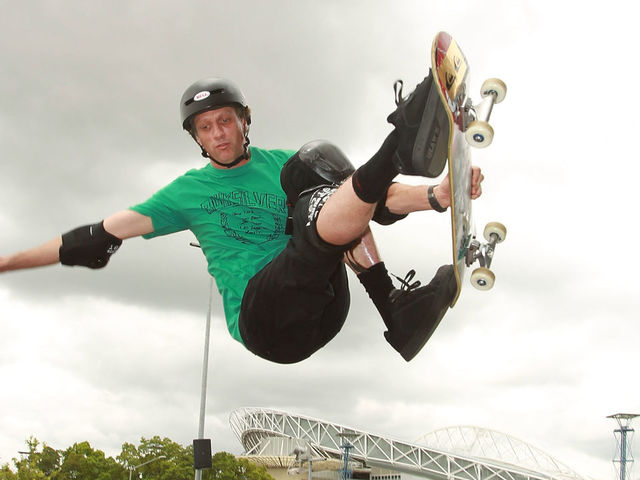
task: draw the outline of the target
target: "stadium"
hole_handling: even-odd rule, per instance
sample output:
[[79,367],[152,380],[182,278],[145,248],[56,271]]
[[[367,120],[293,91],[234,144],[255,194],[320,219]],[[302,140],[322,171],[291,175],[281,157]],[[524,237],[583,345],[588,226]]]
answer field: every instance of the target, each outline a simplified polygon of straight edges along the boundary
[[270,474],[278,480],[335,480],[348,477],[365,480],[407,480],[421,478],[440,480],[583,480],[581,476],[551,456],[528,444],[503,433],[476,427],[451,427],[435,431],[412,443],[385,437],[313,418],[263,408],[240,408],[230,414],[230,427],[244,448],[243,458],[266,466]]

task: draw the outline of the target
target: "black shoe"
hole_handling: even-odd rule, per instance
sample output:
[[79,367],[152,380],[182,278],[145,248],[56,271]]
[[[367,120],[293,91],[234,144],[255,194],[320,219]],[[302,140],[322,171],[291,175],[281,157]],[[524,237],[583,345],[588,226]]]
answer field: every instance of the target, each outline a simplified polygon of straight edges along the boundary
[[437,82],[433,81],[432,72],[424,79],[406,99],[402,98],[402,90],[403,84],[401,80],[397,81],[394,86],[397,109],[388,116],[387,120],[395,126],[398,133],[398,148],[393,157],[394,164],[399,173],[407,175],[416,175],[434,178],[440,175],[444,168],[448,154],[449,124],[448,114],[439,97]]
[[436,329],[452,302],[457,289],[452,265],[446,265],[439,268],[435,276],[428,285],[420,287],[420,282],[408,283],[416,273],[412,270],[402,281],[403,289],[394,289],[390,294],[387,304],[389,330],[384,333],[386,339],[401,355],[406,361],[410,361],[423,347]]

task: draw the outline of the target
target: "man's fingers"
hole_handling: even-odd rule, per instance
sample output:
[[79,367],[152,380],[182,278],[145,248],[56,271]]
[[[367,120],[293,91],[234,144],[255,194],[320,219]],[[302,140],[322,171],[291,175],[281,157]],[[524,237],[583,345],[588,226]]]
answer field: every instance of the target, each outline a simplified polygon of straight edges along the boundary
[[471,183],[472,181],[471,190],[471,195],[472,199],[477,199],[482,193],[482,189],[481,184],[484,179],[484,175],[482,173],[480,168],[473,166],[472,169],[472,176]]

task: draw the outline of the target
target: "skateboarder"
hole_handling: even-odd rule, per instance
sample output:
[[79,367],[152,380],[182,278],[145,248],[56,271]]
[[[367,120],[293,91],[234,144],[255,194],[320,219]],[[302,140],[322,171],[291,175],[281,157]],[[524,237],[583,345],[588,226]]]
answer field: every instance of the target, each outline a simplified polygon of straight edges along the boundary
[[[383,263],[379,257],[368,224],[372,220],[388,225],[415,211],[432,209],[442,212],[449,206],[449,186],[446,178],[437,186],[411,186],[392,182],[400,170],[406,174],[425,174],[410,160],[418,136],[429,146],[448,142],[438,129],[419,135],[431,82],[429,75],[407,99],[397,99],[397,109],[387,119],[396,126],[369,161],[356,170],[338,148],[324,141],[311,142],[298,150],[266,150],[248,145],[252,113],[240,89],[232,81],[208,77],[189,86],[181,98],[181,124],[197,143],[208,162],[204,168],[190,170],[154,194],[147,201],[118,212],[93,225],[80,226],[40,246],[0,259],[0,272],[59,263],[102,269],[124,240],[138,235],[148,238],[190,229],[199,241],[223,299],[225,315],[230,334],[256,355],[278,363],[295,363],[308,357],[337,335],[346,318],[350,300],[344,263],[353,268],[386,323],[385,339],[408,361],[420,350],[448,308],[452,293],[451,266],[442,266],[430,284],[422,287],[401,280],[402,288],[395,289]],[[472,194],[475,199],[481,194],[482,173],[475,168],[472,178]],[[435,159],[425,158],[426,166]]]

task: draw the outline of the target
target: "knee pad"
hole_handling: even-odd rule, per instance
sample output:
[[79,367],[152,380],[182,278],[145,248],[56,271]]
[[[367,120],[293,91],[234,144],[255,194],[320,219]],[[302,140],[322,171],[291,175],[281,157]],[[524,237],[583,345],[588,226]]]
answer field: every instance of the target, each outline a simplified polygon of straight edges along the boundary
[[321,140],[316,140],[306,144],[288,160],[282,169],[280,179],[281,185],[287,196],[287,201],[289,205],[293,206],[302,192],[311,188],[323,185],[333,185],[340,184],[355,171],[354,166],[339,148],[329,142]]
[[60,262],[65,265],[72,266],[79,265],[94,269],[102,268],[108,263],[110,256],[116,252],[122,243],[122,240],[107,232],[103,226],[103,222],[95,224],[79,227],[62,235],[62,245],[59,250]]

